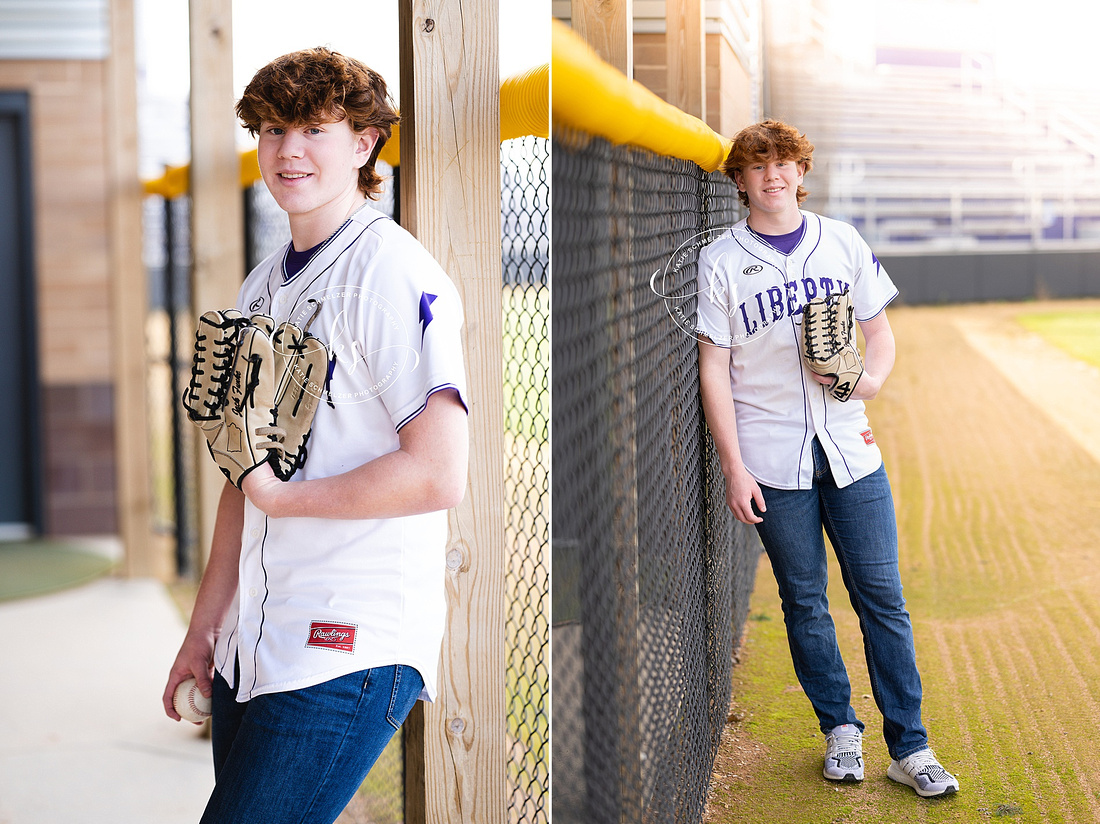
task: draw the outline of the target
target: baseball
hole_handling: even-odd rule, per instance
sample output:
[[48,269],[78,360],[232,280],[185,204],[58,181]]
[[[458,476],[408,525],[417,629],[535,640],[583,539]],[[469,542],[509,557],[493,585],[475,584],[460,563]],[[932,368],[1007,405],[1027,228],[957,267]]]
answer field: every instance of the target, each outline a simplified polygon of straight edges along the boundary
[[173,706],[182,718],[196,724],[201,723],[211,715],[211,700],[203,696],[199,690],[195,678],[185,680],[178,685],[173,695]]

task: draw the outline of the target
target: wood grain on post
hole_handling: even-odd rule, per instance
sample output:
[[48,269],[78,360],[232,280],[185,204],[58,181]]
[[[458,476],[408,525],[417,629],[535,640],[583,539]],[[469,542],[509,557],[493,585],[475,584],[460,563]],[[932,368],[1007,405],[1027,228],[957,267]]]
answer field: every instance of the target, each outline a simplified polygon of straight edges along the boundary
[[152,498],[149,470],[148,418],[145,330],[147,311],[147,287],[142,251],[142,190],[139,177],[136,72],[133,0],[112,0],[110,11],[110,53],[106,66],[108,210],[109,251],[111,264],[112,339],[115,435],[115,459],[118,482],[118,519],[125,552],[124,568],[128,576],[167,578],[170,573],[170,559],[152,540]]
[[[232,56],[232,0],[189,0],[190,34],[191,90],[190,97],[191,141],[190,189],[192,200],[192,306],[196,317],[209,310],[232,307],[244,278],[243,213],[236,134],[240,127],[236,120]],[[210,459],[203,438],[197,438],[196,456],[199,554],[204,560],[208,555],[219,498],[226,479]]]
[[633,0],[572,0],[570,8],[571,27],[603,60],[621,72],[629,79],[633,79]]
[[701,119],[706,118],[706,59],[703,0],[666,0],[666,41],[667,101],[687,113]]
[[401,220],[454,279],[465,307],[464,348],[469,384],[471,436],[470,480],[463,503],[451,513],[447,565],[448,617],[436,703],[417,707],[406,728],[406,821],[410,824],[485,824],[504,821],[507,807],[505,665],[503,630],[505,621],[504,558],[501,241],[500,236],[499,87],[497,0],[400,0],[401,95]]

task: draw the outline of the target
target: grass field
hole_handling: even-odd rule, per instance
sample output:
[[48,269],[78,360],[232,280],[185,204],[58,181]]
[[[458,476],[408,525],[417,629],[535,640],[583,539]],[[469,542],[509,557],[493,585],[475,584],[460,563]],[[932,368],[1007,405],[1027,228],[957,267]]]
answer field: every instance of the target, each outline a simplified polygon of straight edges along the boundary
[[1040,335],[1046,340],[1073,356],[1100,369],[1100,311],[1093,309],[1082,309],[1075,311],[1069,310],[1021,314],[1018,319],[1023,327]]

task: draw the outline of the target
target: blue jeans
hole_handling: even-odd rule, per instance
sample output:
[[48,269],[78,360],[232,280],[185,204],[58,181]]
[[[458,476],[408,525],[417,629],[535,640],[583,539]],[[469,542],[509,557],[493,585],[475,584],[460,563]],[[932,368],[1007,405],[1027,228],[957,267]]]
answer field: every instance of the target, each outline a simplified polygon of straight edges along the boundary
[[308,688],[258,696],[245,703],[236,703],[236,692],[219,673],[214,675],[212,733],[216,783],[200,824],[331,824],[339,816],[415,703],[424,684],[419,673],[410,666],[385,666],[358,672]]
[[815,437],[813,444],[815,470],[812,490],[783,490],[761,487],[767,509],[757,529],[772,566],[778,584],[795,672],[824,732],[846,723],[865,729],[851,705],[851,685],[837,643],[826,592],[828,580],[827,558],[822,529],[827,533],[840,565],[843,580],[860,624],[873,695],[883,717],[883,733],[891,758],[900,759],[927,746],[927,734],[921,722],[922,686],[916,663],[912,628],[901,589],[896,524],[889,482],[884,467],[845,488],[837,488],[825,455]]

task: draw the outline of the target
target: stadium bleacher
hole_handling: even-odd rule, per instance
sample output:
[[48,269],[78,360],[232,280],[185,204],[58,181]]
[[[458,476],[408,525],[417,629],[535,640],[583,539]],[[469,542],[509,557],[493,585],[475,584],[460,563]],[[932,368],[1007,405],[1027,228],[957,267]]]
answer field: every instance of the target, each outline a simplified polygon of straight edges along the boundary
[[773,54],[769,62],[770,114],[798,125],[815,143],[817,164],[806,185],[812,193],[805,207],[853,223],[878,251],[899,253],[923,250],[969,250],[991,248],[1100,248],[1100,105],[1096,95],[1070,88],[1023,91],[998,78],[993,63],[959,54],[953,68],[943,66],[942,54],[921,63],[920,56],[879,54],[878,60],[862,69],[804,47],[786,54]]

